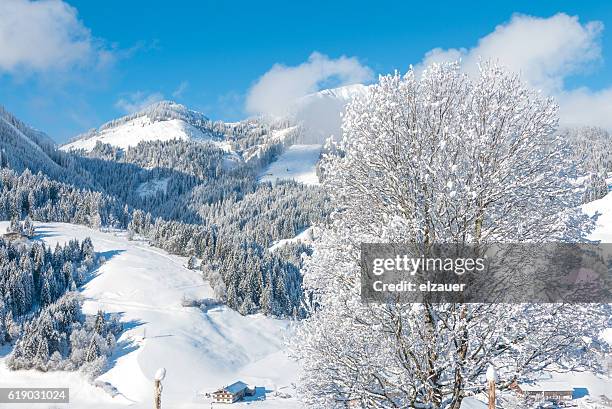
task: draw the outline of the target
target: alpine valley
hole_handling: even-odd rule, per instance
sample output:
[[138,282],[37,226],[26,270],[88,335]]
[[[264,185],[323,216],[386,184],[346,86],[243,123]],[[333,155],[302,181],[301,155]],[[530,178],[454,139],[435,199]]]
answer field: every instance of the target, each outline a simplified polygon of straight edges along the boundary
[[[291,335],[293,324],[304,316],[301,268],[302,258],[309,254],[315,226],[330,214],[329,202],[319,185],[317,167],[326,138],[340,133],[340,113],[352,96],[365,92],[362,85],[322,91],[298,101],[291,113],[281,118],[254,118],[232,123],[218,122],[175,102],[162,101],[133,114],[109,122],[57,147],[49,136],[28,126],[0,107],[0,221],[0,230],[20,235],[14,240],[0,241],[2,271],[0,281],[0,387],[69,387],[72,407],[99,408],[123,406],[150,407],[152,375],[159,366],[167,369],[163,402],[178,408],[199,407],[216,388],[240,380],[256,387],[252,398],[260,407],[281,408],[301,407],[294,391],[298,365],[287,356],[285,340]],[[316,111],[325,112],[328,119],[320,123],[305,120]],[[67,317],[62,325],[56,324],[59,315]]]
[[[322,188],[322,158],[333,153],[342,135],[341,120],[348,103],[369,93],[369,86],[357,85],[325,90],[299,99],[282,117],[255,117],[232,123],[217,121],[172,101],[160,101],[138,112],[110,121],[57,147],[53,140],[0,107],[0,231],[7,232],[0,240],[0,387],[69,387],[71,403],[52,406],[82,408],[151,407],[154,377],[158,368],[165,368],[163,387],[164,408],[207,408],[213,391],[238,381],[251,385],[251,393],[235,405],[282,409],[303,408],[297,379],[301,370],[288,344],[312,306],[311,294],[304,291],[304,266],[333,211],[329,193]],[[589,158],[583,162],[584,212],[591,216],[601,214],[590,236],[594,240],[608,237],[612,226],[612,198],[608,191],[610,164],[610,135],[595,127],[562,130],[575,148],[574,155]],[[603,401],[611,386],[610,379],[587,371],[551,375],[554,381],[568,382],[578,388],[587,387],[597,403]],[[487,405],[473,397],[463,399],[463,409],[480,409]]]

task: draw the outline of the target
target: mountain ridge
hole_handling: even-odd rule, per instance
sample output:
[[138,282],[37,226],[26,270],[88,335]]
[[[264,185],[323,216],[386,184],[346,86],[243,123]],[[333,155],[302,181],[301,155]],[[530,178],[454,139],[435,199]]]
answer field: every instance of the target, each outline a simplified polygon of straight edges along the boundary
[[219,141],[223,139],[223,135],[215,131],[215,123],[200,112],[189,109],[185,106],[172,101],[160,101],[134,113],[106,122],[99,127],[78,135],[59,148],[63,150],[91,150],[98,141],[124,149],[136,145],[140,142],[154,140],[189,139]]
[[68,165],[67,158],[57,151],[54,141],[46,134],[27,125],[10,112],[0,104],[0,167],[10,167],[20,172],[28,169],[34,173],[43,172],[54,178],[62,179],[66,177],[69,172],[63,165]]
[[[255,127],[265,125],[269,128],[267,132],[272,138],[272,131],[286,129],[298,125],[303,125],[301,135],[294,143],[322,144],[328,136],[340,137],[341,115],[349,101],[358,96],[366,94],[369,87],[360,83],[336,88],[325,89],[305,96],[295,101],[285,117],[272,119],[264,117],[251,117],[235,122],[227,122],[219,120],[212,120],[202,113],[191,109],[182,104],[168,100],[157,102],[137,112],[108,121],[99,127],[78,135],[59,148],[63,150],[79,149],[92,150],[98,140],[123,149],[136,145],[141,141],[179,139],[209,140],[218,143],[224,150],[229,150],[228,142],[242,132],[248,137],[265,132],[257,129],[253,131],[247,129],[255,123]],[[288,122],[283,126],[278,126],[283,122]]]

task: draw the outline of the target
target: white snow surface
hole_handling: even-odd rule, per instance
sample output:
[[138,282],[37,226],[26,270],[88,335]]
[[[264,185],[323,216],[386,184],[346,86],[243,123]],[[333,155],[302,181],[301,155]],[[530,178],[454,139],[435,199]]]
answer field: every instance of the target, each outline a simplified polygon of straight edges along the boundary
[[285,246],[286,244],[295,243],[299,241],[303,243],[311,243],[314,239],[316,230],[313,226],[305,229],[298,234],[294,237],[289,239],[282,239],[277,241],[267,249],[272,252],[276,250]]
[[462,401],[460,408],[461,409],[485,409],[488,407],[487,403],[483,402],[475,397],[465,397]]
[[[209,135],[180,119],[174,119],[159,121],[152,121],[148,116],[141,116],[120,125],[103,129],[93,137],[77,139],[59,148],[66,151],[82,149],[89,151],[93,149],[98,141],[109,144],[122,149],[135,146],[140,142],[157,140],[162,141],[167,141],[176,139],[185,140],[191,139],[206,140],[211,139]],[[219,147],[223,149],[227,149],[227,144],[220,142]]]
[[276,161],[272,163],[264,170],[260,176],[262,181],[293,180],[309,185],[319,185],[319,180],[316,171],[316,165],[320,156],[322,146],[318,144],[306,145],[297,144],[289,147]]
[[589,239],[594,240],[599,240],[603,243],[612,243],[612,191],[603,198],[586,204],[581,207],[586,214],[592,216],[599,213],[596,229],[590,234]]
[[[86,227],[60,223],[37,223],[37,238],[52,246],[76,238],[91,237],[96,251],[107,259],[82,289],[85,313],[93,314],[99,309],[120,314],[126,328],[119,338],[117,350],[111,358],[112,367],[97,379],[113,385],[120,392],[114,398],[86,381],[79,372],[8,371],[4,362],[10,349],[0,349],[0,387],[22,386],[35,387],[70,387],[71,408],[108,408],[127,405],[134,408],[151,408],[154,376],[158,368],[163,367],[167,372],[163,385],[163,407],[181,408],[197,408],[208,407],[210,400],[200,394],[210,392],[239,380],[256,387],[264,397],[255,404],[259,408],[282,408],[289,409],[301,407],[290,384],[295,381],[298,367],[284,352],[284,340],[291,330],[290,322],[258,315],[243,316],[224,306],[216,307],[204,312],[198,308],[181,306],[182,297],[199,298],[212,297],[213,293],[208,283],[204,282],[198,272],[184,268],[185,258],[174,256],[140,241],[128,241],[124,232],[99,232]],[[274,390],[292,395],[291,399],[275,396]],[[4,231],[9,222],[0,222],[0,231]],[[240,402],[235,407],[245,407],[250,402]],[[24,405],[14,405],[18,409]]]
[[486,377],[487,381],[497,381],[497,372],[496,368],[492,365],[489,365],[486,372]]
[[158,192],[162,192],[166,193],[168,185],[170,178],[162,178],[141,183],[136,189],[136,193],[141,197],[153,196]]
[[596,375],[590,372],[571,372],[567,373],[551,373],[551,379],[547,384],[556,383],[568,385],[576,392],[576,389],[584,391],[589,398],[598,401],[602,395],[606,396],[608,399],[612,399],[612,378],[600,375]]
[[[37,238],[52,246],[76,238],[91,237],[96,251],[108,259],[96,272],[95,277],[83,287],[82,293],[85,298],[84,311],[93,315],[98,309],[121,313],[125,328],[118,342],[118,347],[111,359],[112,367],[98,378],[115,386],[120,394],[113,397],[91,384],[78,372],[8,371],[4,362],[10,349],[6,346],[0,350],[0,387],[70,387],[71,405],[53,405],[54,409],[65,407],[100,409],[128,406],[134,408],[149,408],[152,400],[153,380],[156,370],[163,366],[167,371],[162,399],[165,406],[180,409],[209,407],[209,401],[199,395],[240,380],[269,391],[276,390],[291,394],[293,398],[283,399],[268,392],[262,401],[236,403],[233,407],[281,408],[286,409],[301,408],[291,384],[297,379],[298,367],[284,352],[283,339],[292,331],[289,322],[257,315],[245,317],[226,307],[217,307],[205,312],[198,309],[180,307],[183,296],[197,298],[212,297],[212,290],[197,272],[184,268],[185,259],[165,252],[138,241],[128,241],[123,232],[100,232],[81,226],[59,223],[36,223]],[[552,374],[550,381],[569,383],[574,388],[586,388],[589,397],[611,396],[612,382],[611,378],[585,373]],[[583,209],[588,214],[601,213],[597,228],[590,238],[605,241],[612,240],[612,193],[604,198],[584,205]],[[481,409],[487,404],[472,398],[465,398],[461,409]],[[22,408],[22,404],[10,406],[5,404],[1,408]],[[0,222],[0,231],[4,231],[9,222]],[[27,405],[32,408],[47,408],[51,405]]]

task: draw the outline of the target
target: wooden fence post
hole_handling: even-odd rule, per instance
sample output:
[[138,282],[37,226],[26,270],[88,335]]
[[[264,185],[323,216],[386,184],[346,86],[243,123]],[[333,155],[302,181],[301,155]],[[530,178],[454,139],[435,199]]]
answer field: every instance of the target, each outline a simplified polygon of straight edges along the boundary
[[154,409],[161,409],[161,396],[163,388],[161,382],[165,377],[166,372],[165,368],[159,368],[155,374],[154,385]]
[[488,397],[488,409],[495,409],[496,403],[496,387],[497,373],[495,368],[493,365],[489,365],[486,374],[487,383]]

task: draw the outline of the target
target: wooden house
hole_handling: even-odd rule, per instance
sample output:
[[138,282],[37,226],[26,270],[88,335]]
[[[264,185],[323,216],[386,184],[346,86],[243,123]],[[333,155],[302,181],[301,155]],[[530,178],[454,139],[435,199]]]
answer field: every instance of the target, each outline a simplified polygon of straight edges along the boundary
[[533,383],[523,383],[517,385],[517,391],[521,394],[529,398],[542,400],[551,399],[562,401],[572,400],[573,396],[573,387],[569,384],[565,382],[553,381],[538,381]]
[[228,386],[226,386],[212,393],[213,401],[215,403],[233,403],[244,398],[246,396],[252,396],[254,393],[254,389],[250,389],[246,383],[238,381]]

